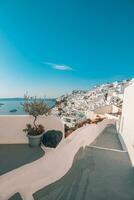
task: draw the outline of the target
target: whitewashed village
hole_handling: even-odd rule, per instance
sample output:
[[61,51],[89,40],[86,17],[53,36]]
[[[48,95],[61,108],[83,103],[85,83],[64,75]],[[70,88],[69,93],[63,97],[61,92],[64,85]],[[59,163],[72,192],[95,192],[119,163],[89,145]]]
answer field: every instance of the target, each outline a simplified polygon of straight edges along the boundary
[[[32,103],[26,105],[26,110],[31,114],[27,115],[0,115],[0,200],[72,200],[76,199],[83,200],[88,200],[90,196],[92,200],[108,199],[121,200],[134,200],[134,181],[133,177],[134,173],[133,169],[134,165],[134,128],[133,123],[134,109],[133,105],[134,99],[134,79],[100,85],[93,88],[88,91],[74,91],[70,94],[64,95],[58,98],[56,105],[48,116],[43,115],[39,117],[38,122],[43,125],[36,125],[38,131],[42,131],[44,125],[45,129],[41,135],[27,135],[22,132],[27,123],[32,123],[34,115],[27,108]],[[36,130],[34,129],[28,125],[32,131]],[[38,103],[35,101],[36,109]],[[37,139],[41,139],[38,144]],[[62,137],[57,136],[60,133]],[[39,109],[41,114],[43,112]]]
[[118,119],[121,115],[123,101],[124,93],[125,88],[132,84],[134,82],[134,78],[130,80],[116,81],[116,82],[104,84],[96,86],[95,86],[89,90],[75,90],[70,94],[63,95],[56,100],[57,102],[56,106],[52,109],[52,114],[53,114],[61,118],[66,126],[70,128],[74,128],[77,124],[83,123],[85,124],[89,122],[88,119],[89,119],[93,122],[94,122],[101,119],[102,118],[113,118]]

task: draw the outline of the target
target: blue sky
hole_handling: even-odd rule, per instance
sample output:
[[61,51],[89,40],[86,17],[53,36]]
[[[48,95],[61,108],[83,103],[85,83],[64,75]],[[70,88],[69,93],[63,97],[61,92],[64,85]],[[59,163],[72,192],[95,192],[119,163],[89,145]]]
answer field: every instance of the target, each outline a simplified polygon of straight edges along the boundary
[[134,0],[44,0],[0,0],[0,97],[7,97],[22,96],[27,91],[32,95],[54,97],[70,91],[74,89],[87,89],[96,84],[121,79],[134,77]]

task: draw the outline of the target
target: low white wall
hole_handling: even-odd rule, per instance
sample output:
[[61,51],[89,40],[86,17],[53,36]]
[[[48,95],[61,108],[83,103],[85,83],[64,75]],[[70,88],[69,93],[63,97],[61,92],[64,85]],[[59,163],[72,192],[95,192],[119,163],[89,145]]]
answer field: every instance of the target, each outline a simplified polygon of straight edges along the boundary
[[124,95],[123,104],[122,114],[119,127],[119,132],[121,135],[127,148],[130,158],[132,164],[134,167],[134,84],[133,84],[129,86],[125,89]]
[[92,120],[96,119],[96,118],[98,114],[97,114],[93,111],[88,110],[90,111],[85,111],[85,116],[86,114],[87,119],[91,119]]
[[[31,116],[25,115],[19,115],[11,116],[4,115],[0,116],[0,144],[4,144],[21,143],[28,143],[28,140],[25,133],[24,134],[23,130],[26,126],[27,123],[32,123],[33,118]],[[36,123],[41,124],[45,127],[45,131],[54,129],[55,130],[59,130],[62,132],[64,137],[64,125],[60,119],[54,116],[41,116],[43,117],[39,117],[39,119]]]
[[113,115],[109,114],[105,114],[104,116],[108,119],[113,119],[118,120],[120,118]]

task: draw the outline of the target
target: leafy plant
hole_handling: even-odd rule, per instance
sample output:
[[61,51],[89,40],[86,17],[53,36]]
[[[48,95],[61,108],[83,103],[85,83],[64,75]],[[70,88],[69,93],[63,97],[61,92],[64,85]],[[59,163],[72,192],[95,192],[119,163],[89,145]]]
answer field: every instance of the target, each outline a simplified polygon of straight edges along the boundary
[[50,109],[43,99],[38,99],[35,97],[31,97],[25,96],[25,102],[22,104],[24,112],[28,113],[29,115],[33,116],[34,120],[33,118],[33,125],[29,124],[27,124],[25,129],[23,131],[28,133],[30,135],[38,135],[43,133],[44,131],[44,127],[42,125],[38,125],[36,124],[37,120],[38,117],[43,115],[47,115],[46,116],[50,114]]
[[36,125],[36,128],[30,124],[27,124],[25,129],[22,130],[30,135],[39,135],[43,133],[45,131],[44,126],[43,127],[40,123],[40,125]]

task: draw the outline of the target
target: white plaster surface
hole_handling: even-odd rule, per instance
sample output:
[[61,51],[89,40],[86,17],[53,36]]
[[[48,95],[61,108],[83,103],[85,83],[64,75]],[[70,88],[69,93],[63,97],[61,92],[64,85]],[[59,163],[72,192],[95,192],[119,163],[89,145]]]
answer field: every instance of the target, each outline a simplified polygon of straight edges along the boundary
[[120,124],[118,124],[118,128],[119,132],[121,135],[127,148],[130,158],[132,164],[134,167],[134,84],[133,84],[129,86],[125,89],[124,96],[123,105],[122,114],[120,122]]
[[97,114],[103,114],[116,113],[120,111],[120,108],[116,107],[118,106],[112,105],[107,105],[96,109],[95,112]]
[[[0,118],[0,144],[24,143],[28,143],[28,139],[23,131],[23,130],[26,126],[27,123],[32,123],[33,119],[31,116],[25,115],[17,115],[13,116],[9,115],[1,115]],[[54,129],[55,130],[59,130],[63,132],[64,135],[64,126],[61,120],[58,118],[54,116],[42,116],[41,118],[40,116],[37,122],[38,124],[42,124],[45,128],[46,131]]]
[[85,113],[85,114],[87,118],[87,119],[91,119],[92,120],[96,119],[98,115],[100,115],[98,116],[104,118],[105,116],[101,114],[97,114],[93,111],[87,110]]
[[33,199],[32,194],[42,188],[58,180],[68,172],[72,165],[75,154],[77,153],[80,147],[84,147],[91,144],[98,135],[102,132],[105,127],[109,124],[115,123],[115,121],[106,119],[105,120],[101,122],[97,125],[96,124],[88,125],[79,129],[78,129],[65,139],[62,140],[62,141],[56,149],[48,149],[42,148],[44,149],[46,153],[43,157],[38,160],[14,170],[1,176],[0,177],[0,200],[6,200],[16,192],[20,192],[21,196],[26,200],[31,200]]

